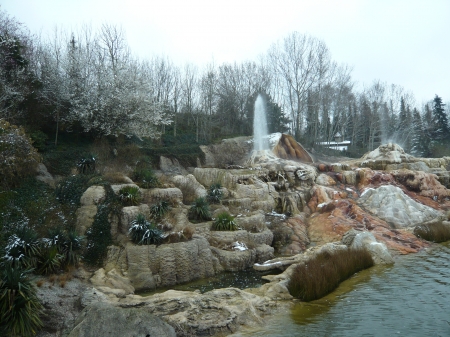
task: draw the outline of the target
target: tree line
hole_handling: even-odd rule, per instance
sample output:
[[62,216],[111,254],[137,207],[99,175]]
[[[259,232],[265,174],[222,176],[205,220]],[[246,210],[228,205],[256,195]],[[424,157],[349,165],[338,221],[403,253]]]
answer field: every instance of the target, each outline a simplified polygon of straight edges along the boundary
[[122,135],[144,138],[181,140],[188,135],[193,142],[208,143],[221,138],[253,134],[254,103],[258,94],[262,94],[266,102],[270,132],[288,132],[308,148],[316,147],[319,142],[333,141],[337,132],[352,143],[351,150],[358,155],[389,141],[400,143],[407,151],[419,156],[439,155],[445,150],[450,134],[447,117],[449,112],[438,95],[423,106],[417,106],[413,94],[400,86],[377,81],[357,92],[349,66],[334,62],[326,43],[314,37],[294,32],[276,42],[256,61],[250,61],[219,64],[211,63],[201,66],[190,63],[181,66],[173,63],[168,57],[154,56],[148,59],[139,59],[133,55],[126,42],[124,31],[116,26],[105,24],[97,31],[87,26],[71,33],[55,29],[50,39],[29,34],[26,28],[5,12],[0,12],[0,118],[12,123],[25,126],[29,130],[46,132],[57,144],[60,131],[86,134],[93,138]]

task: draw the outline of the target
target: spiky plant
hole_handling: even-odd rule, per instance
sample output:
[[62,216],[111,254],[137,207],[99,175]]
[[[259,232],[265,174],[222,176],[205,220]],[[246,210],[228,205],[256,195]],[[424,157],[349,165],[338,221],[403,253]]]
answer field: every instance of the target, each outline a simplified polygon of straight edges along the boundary
[[170,208],[169,203],[166,201],[162,201],[160,202],[155,204],[151,206],[150,210],[150,214],[156,219],[160,219],[163,218]]
[[39,317],[42,310],[42,306],[36,294],[36,290],[33,285],[29,277],[30,270],[25,271],[20,268],[16,268],[11,265],[6,265],[1,272],[0,289],[0,310],[1,314],[0,329],[0,335],[5,336],[33,336],[43,325]]
[[140,199],[140,192],[138,187],[132,186],[124,186],[126,187],[121,188],[119,192],[119,199],[122,203],[123,205],[128,206],[133,206],[137,205]]
[[63,255],[59,254],[57,245],[52,245],[50,241],[49,242],[44,243],[37,258],[37,270],[36,268],[37,273],[44,275],[48,275],[59,271],[61,264],[63,260]]
[[17,229],[15,233],[8,238],[7,245],[5,248],[5,255],[3,258],[3,262],[10,265],[14,267],[21,267],[34,268],[36,264],[38,255],[40,250],[40,246],[39,242],[38,237],[35,231],[25,226],[22,226]]
[[214,222],[212,226],[212,229],[218,231],[234,231],[238,229],[237,225],[234,221],[234,217],[230,215],[230,214],[226,212],[223,212],[219,214],[217,218]]
[[130,238],[134,243],[147,245],[152,244],[157,244],[161,243],[162,239],[163,239],[162,232],[154,226],[151,222],[147,221],[143,214],[138,214],[135,220],[131,221],[131,226],[128,233],[129,233]]
[[209,187],[207,199],[210,203],[217,204],[221,201],[223,197],[223,193],[221,184],[220,183],[216,183],[214,184],[213,184]]
[[189,216],[191,219],[203,221],[201,220],[209,220],[211,216],[210,213],[209,205],[207,201],[204,197],[200,197],[196,199],[194,203],[191,207],[189,211]]

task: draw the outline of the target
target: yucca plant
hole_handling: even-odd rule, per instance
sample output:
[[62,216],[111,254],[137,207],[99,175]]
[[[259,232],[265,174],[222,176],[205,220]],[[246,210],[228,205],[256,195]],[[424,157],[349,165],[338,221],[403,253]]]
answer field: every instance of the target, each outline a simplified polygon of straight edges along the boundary
[[223,212],[219,214],[217,218],[214,222],[212,226],[212,229],[218,231],[234,231],[238,229],[237,225],[234,221],[234,217],[230,215],[230,214],[226,212]]
[[124,186],[126,187],[121,188],[119,192],[119,199],[122,203],[123,205],[128,206],[133,206],[137,205],[140,199],[140,192],[138,187],[132,186]]
[[196,199],[194,203],[191,207],[189,211],[189,216],[191,219],[198,220],[209,220],[211,216],[210,213],[209,205],[207,201],[204,197],[200,197]]
[[217,183],[213,184],[209,187],[207,199],[210,203],[214,203],[215,204],[220,203],[223,197],[223,193],[221,184],[220,183]]
[[36,268],[37,273],[44,275],[48,275],[59,271],[61,264],[63,260],[63,255],[59,254],[57,246],[51,244],[50,240],[44,243],[37,258],[37,270]]
[[49,241],[52,246],[57,246],[58,254],[62,256],[61,261],[61,267],[73,266],[77,266],[79,262],[82,243],[83,237],[78,235],[74,230],[65,231],[60,226],[49,229]]
[[160,219],[163,218],[170,208],[169,203],[166,201],[162,201],[160,202],[155,204],[151,206],[150,210],[150,214],[156,219]]
[[130,238],[134,243],[147,245],[152,244],[158,244],[162,242],[163,236],[162,232],[154,226],[151,222],[147,221],[143,214],[138,214],[135,220],[131,221],[131,226],[128,233],[129,233]]
[[5,255],[3,258],[3,262],[10,265],[14,267],[19,267],[34,268],[36,264],[38,255],[40,250],[40,245],[38,237],[35,231],[25,226],[22,226],[17,229],[15,234],[13,234],[8,238],[7,245],[5,248]]
[[0,288],[0,310],[1,314],[0,329],[0,335],[5,336],[33,336],[43,325],[39,317],[42,310],[42,306],[36,294],[36,290],[33,285],[29,277],[30,270],[24,270],[9,265],[4,267],[1,273]]

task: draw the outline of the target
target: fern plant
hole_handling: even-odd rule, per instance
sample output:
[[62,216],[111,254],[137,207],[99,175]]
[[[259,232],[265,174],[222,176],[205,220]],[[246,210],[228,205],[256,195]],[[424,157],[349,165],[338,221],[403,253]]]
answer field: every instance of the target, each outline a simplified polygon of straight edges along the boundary
[[219,214],[217,218],[214,222],[212,226],[212,229],[218,231],[234,231],[238,229],[237,225],[234,221],[234,217],[229,214],[230,213],[224,212]]

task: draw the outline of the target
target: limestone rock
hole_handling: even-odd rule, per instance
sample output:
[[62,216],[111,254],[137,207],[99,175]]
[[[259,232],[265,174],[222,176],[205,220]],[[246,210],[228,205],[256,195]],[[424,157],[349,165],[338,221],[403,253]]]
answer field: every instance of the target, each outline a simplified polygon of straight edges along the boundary
[[108,302],[108,298],[104,293],[100,291],[95,288],[87,288],[82,294],[80,298],[80,304],[82,308],[84,308],[95,303],[104,302]]
[[115,289],[120,289],[124,290],[125,294],[130,294],[134,293],[135,289],[131,284],[129,279],[120,275],[115,269],[113,269],[106,273],[104,269],[100,268],[93,275],[90,280],[93,285],[97,287],[107,287]]
[[183,200],[184,204],[190,204],[194,202],[197,198],[206,196],[207,192],[204,186],[199,183],[192,174],[185,175],[187,176],[178,175],[171,178],[171,182],[172,181],[176,187],[180,189],[183,195]]
[[413,171],[404,169],[402,170],[396,170],[391,172],[395,179],[409,190],[414,191],[425,197],[436,198],[440,200],[450,196],[450,191],[446,188],[438,181],[438,177],[436,175],[419,171]]
[[174,328],[156,316],[152,314],[148,308],[123,308],[100,302],[91,305],[85,308],[76,320],[74,329],[70,332],[69,337],[87,337],[91,336],[106,337],[123,337],[146,336],[171,337],[177,337]]
[[93,223],[95,216],[97,213],[97,207],[94,203],[93,205],[83,206],[77,209],[76,214],[76,228],[77,232],[81,235],[85,235],[86,231]]
[[145,204],[142,204],[138,206],[129,206],[123,207],[121,212],[120,219],[121,229],[120,233],[126,235],[127,235],[128,231],[131,226],[131,222],[135,220],[139,214],[149,215],[149,206]]
[[141,189],[142,195],[142,202],[151,205],[161,201],[166,201],[173,206],[178,205],[182,205],[183,195],[180,189],[176,188],[154,188],[152,189]]
[[37,174],[36,179],[45,183],[50,186],[50,187],[55,188],[56,184],[54,177],[49,173],[46,167],[43,163],[39,163],[37,166],[36,170]]
[[83,194],[80,199],[81,206],[97,205],[104,201],[106,196],[104,187],[102,186],[90,186]]
[[376,216],[388,222],[395,228],[411,227],[423,222],[429,221],[442,215],[441,213],[431,208],[421,204],[408,197],[400,188],[390,185],[385,185],[375,189],[367,189],[361,196],[359,203],[361,206]]
[[316,179],[316,184],[326,186],[331,186],[336,185],[336,181],[330,176],[324,173],[321,173]]
[[377,241],[372,233],[366,231],[360,232],[353,231],[354,235],[353,239],[348,248],[356,248],[354,249],[364,248],[368,250],[372,256],[375,264],[393,264],[394,261],[385,244],[378,242]]
[[108,268],[120,268],[121,272],[126,275],[136,290],[150,289],[156,287],[169,286],[215,275],[212,255],[208,241],[202,237],[195,235],[192,240],[185,242],[167,244],[163,244],[158,246],[152,245],[142,245],[140,246],[129,244],[123,249],[108,249],[107,264]]
[[160,160],[159,167],[162,172],[166,174],[185,174],[187,173],[183,166],[182,166],[176,158],[170,158],[162,156],[161,155]]
[[276,146],[274,147],[273,152],[280,158],[284,159],[297,160],[303,162],[310,163],[314,162],[312,158],[306,150],[290,135],[282,134]]

